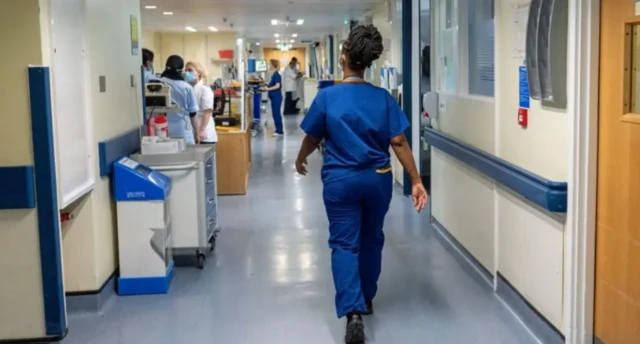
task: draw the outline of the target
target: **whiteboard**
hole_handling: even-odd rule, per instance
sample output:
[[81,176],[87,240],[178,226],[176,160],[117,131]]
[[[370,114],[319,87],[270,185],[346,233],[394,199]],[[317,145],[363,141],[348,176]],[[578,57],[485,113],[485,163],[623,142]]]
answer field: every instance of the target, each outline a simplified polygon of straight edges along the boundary
[[92,169],[93,152],[91,142],[93,138],[87,102],[88,91],[86,87],[88,80],[87,63],[85,55],[85,9],[84,0],[58,0],[50,2],[50,12],[52,99],[56,152],[56,156],[59,208],[64,208],[88,192],[93,188],[94,180]]

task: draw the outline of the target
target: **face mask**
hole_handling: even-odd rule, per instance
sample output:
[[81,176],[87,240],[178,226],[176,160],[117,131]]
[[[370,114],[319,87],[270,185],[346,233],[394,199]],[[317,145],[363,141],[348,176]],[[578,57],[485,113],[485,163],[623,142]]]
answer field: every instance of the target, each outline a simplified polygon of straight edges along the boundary
[[184,74],[185,80],[189,83],[193,83],[197,81],[197,78],[194,72],[187,72]]

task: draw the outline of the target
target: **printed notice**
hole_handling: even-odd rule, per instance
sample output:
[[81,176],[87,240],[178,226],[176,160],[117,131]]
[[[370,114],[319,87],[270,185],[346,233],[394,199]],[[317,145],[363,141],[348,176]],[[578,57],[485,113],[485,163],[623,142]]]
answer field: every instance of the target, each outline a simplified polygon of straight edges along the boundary
[[530,2],[522,2],[520,3],[512,4],[512,8],[513,32],[514,35],[513,40],[513,57],[521,59],[525,57],[526,51],[526,37],[528,18],[529,10],[530,6]]

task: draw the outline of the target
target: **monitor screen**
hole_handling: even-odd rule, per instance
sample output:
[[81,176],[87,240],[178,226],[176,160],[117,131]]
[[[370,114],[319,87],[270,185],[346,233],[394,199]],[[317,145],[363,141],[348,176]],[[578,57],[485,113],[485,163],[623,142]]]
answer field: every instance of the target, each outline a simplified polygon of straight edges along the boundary
[[256,72],[266,72],[267,70],[267,61],[265,60],[256,60]]

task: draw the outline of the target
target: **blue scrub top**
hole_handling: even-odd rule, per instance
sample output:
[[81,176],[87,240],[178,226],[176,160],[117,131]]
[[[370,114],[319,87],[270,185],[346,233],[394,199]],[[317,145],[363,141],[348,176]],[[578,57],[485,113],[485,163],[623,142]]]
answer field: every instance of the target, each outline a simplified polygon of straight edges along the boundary
[[190,118],[188,113],[195,113],[199,110],[197,101],[193,87],[185,81],[179,80],[174,80],[166,78],[162,78],[159,80],[171,86],[171,93],[172,101],[185,110],[183,113],[173,113],[167,114],[168,124],[168,128],[170,137],[184,137],[186,145],[195,145],[195,140],[191,123]]
[[145,83],[148,83],[150,81],[159,81],[159,80],[152,71],[145,68],[144,73],[144,78]]
[[391,139],[405,132],[411,126],[398,103],[387,90],[365,83],[343,83],[320,90],[300,126],[306,134],[315,138],[325,140],[325,158],[322,174],[322,178],[325,183],[331,182],[373,169],[388,167],[390,163],[390,155],[389,151]]
[[272,90],[268,92],[268,96],[271,98],[278,97],[282,97],[282,78],[279,72],[278,73],[277,71],[272,74],[268,87],[272,87],[279,83],[280,84],[280,88],[276,90]]

